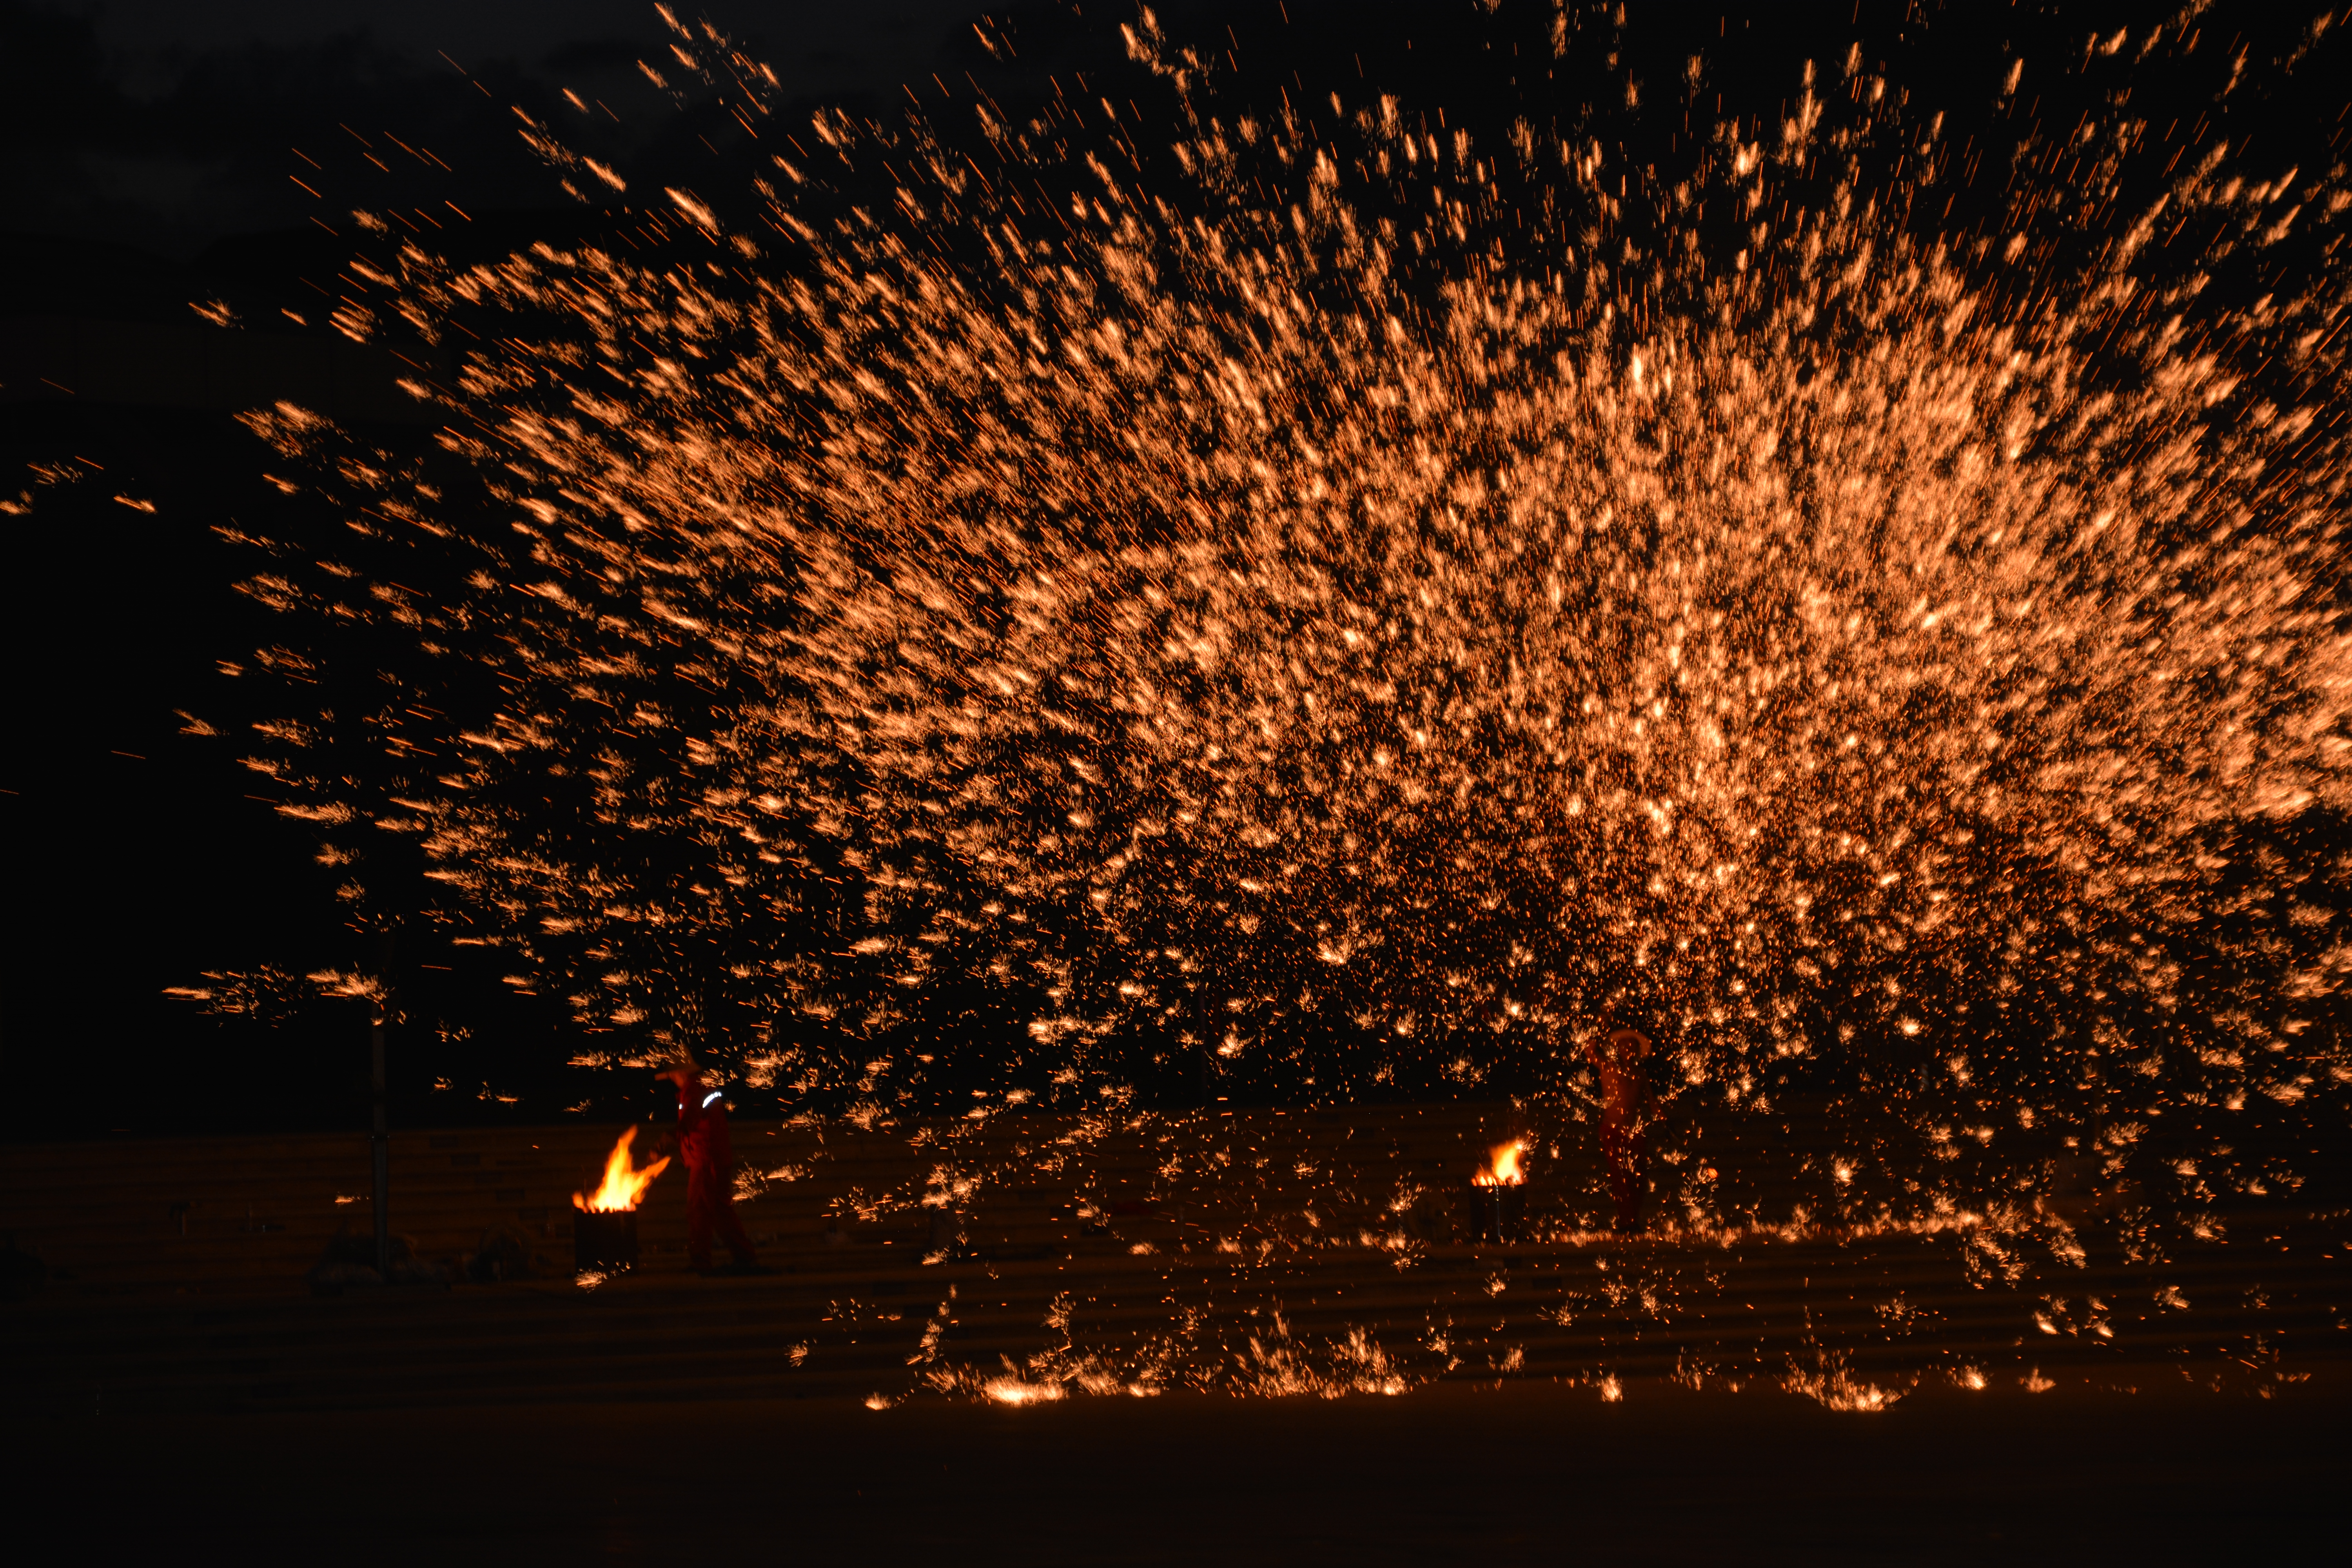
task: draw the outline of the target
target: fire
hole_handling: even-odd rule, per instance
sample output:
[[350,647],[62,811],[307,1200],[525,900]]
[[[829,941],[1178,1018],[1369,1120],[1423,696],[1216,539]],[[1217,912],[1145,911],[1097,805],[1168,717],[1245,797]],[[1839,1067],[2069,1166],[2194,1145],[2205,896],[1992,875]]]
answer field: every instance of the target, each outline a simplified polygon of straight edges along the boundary
[[1505,1186],[1520,1184],[1525,1179],[1519,1168],[1519,1159],[1528,1147],[1524,1141],[1513,1141],[1496,1146],[1490,1151],[1488,1166],[1473,1177],[1474,1184],[1484,1186]]
[[633,1126],[625,1129],[609,1156],[602,1184],[593,1195],[573,1194],[574,1207],[590,1212],[604,1213],[635,1210],[644,1191],[671,1161],[666,1155],[643,1167],[634,1167],[629,1152],[636,1129]]

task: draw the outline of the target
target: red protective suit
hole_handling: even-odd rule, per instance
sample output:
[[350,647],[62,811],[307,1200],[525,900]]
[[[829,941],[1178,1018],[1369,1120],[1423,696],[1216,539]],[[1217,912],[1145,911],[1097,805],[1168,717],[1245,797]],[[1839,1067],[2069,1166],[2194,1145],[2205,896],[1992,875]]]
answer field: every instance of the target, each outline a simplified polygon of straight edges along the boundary
[[733,1208],[732,1158],[722,1094],[705,1088],[698,1077],[679,1081],[677,1138],[688,1170],[688,1235],[689,1256],[697,1268],[710,1268],[712,1236],[714,1226],[740,1265],[750,1265],[756,1253]]
[[1601,1115],[1599,1142],[1620,1229],[1641,1228],[1645,1172],[1644,1119],[1649,1106],[1640,1068],[1653,1043],[1635,1030],[1614,1029],[1605,1041],[1588,1042],[1586,1049],[1601,1078]]

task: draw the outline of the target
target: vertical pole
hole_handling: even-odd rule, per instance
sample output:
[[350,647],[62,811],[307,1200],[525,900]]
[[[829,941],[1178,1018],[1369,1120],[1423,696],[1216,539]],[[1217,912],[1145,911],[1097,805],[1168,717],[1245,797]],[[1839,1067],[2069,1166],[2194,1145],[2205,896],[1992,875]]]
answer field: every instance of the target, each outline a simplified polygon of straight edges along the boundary
[[391,1236],[388,1213],[389,1156],[386,1038],[389,1014],[392,1007],[391,979],[393,935],[387,931],[379,936],[376,966],[377,989],[371,1002],[373,1200],[376,1266],[379,1277],[389,1284],[391,1274]]

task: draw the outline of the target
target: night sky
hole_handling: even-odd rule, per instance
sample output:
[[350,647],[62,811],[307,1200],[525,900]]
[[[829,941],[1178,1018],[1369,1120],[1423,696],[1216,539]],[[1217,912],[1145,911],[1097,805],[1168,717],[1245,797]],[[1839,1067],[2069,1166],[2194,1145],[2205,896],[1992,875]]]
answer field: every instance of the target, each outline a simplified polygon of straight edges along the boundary
[[[0,518],[11,539],[6,595],[11,742],[0,765],[1,865],[17,931],[0,961],[0,1063],[12,1081],[5,1124],[20,1137],[351,1122],[363,1095],[365,1022],[348,1003],[224,1024],[162,994],[212,969],[344,963],[355,942],[308,841],[256,797],[231,749],[184,736],[182,714],[234,711],[237,689],[220,669],[268,634],[230,588],[244,568],[210,530],[262,505],[260,451],[222,409],[157,406],[153,391],[62,390],[42,357],[64,332],[111,332],[114,382],[154,380],[153,363],[191,342],[190,300],[225,297],[283,354],[335,350],[312,295],[346,254],[351,205],[397,200],[443,215],[446,245],[489,253],[579,219],[580,209],[516,136],[516,105],[624,167],[673,169],[713,157],[698,121],[652,87],[635,62],[663,57],[667,28],[640,0],[483,4],[48,3],[0,0],[0,56],[11,68],[0,120],[0,493],[15,494],[35,467],[68,466],[88,481],[56,492],[33,519]],[[394,1089],[401,1120],[553,1114],[562,1085],[554,1022],[520,1013],[440,952],[410,951]],[[859,108],[972,51],[966,0],[889,0],[850,7],[772,1],[729,7],[720,21],[774,69],[789,100]],[[152,514],[113,504],[118,493],[150,500]],[[245,392],[316,397],[315,385]],[[594,106],[584,126],[562,89]]]
[[[739,184],[743,138],[714,106],[657,90],[637,62],[666,64],[670,30],[646,0],[478,4],[0,2],[0,56],[11,68],[0,110],[0,498],[60,467],[86,482],[47,489],[34,518],[0,517],[12,551],[5,594],[11,744],[0,757],[0,864],[18,931],[0,953],[0,1064],[13,1082],[4,1126],[19,1137],[351,1122],[364,1112],[365,1021],[351,1004],[314,1004],[268,1020],[218,1020],[163,994],[211,971],[350,964],[358,942],[307,837],[257,796],[231,743],[184,735],[189,713],[237,727],[239,689],[222,669],[280,634],[232,590],[250,566],[212,533],[273,503],[260,483],[262,453],[218,395],[193,408],[161,370],[206,334],[190,302],[226,299],[269,360],[351,353],[326,328],[320,287],[349,256],[349,209],[361,203],[442,218],[432,241],[449,254],[485,256],[599,222],[517,136],[518,108],[636,182]],[[802,122],[821,105],[876,115],[977,68],[1002,98],[1043,92],[1071,57],[1118,57],[1113,26],[1049,5],[1012,7],[1023,60],[992,63],[974,41],[971,0],[885,0],[854,6],[755,0],[707,13],[777,76],[779,118]],[[392,1085],[399,1121],[544,1117],[614,1085],[569,1082],[560,1020],[537,1016],[451,952],[407,950]],[[394,399],[334,408],[316,374],[275,384],[266,373],[236,388],[236,404],[293,396],[407,440],[425,432]],[[1209,8],[1180,4],[1160,9],[1174,23]]]
[[[356,1125],[363,1115],[364,1020],[350,1004],[314,1005],[270,1027],[217,1022],[162,994],[208,969],[353,963],[356,943],[307,837],[257,799],[226,744],[185,736],[183,715],[234,710],[221,665],[280,635],[230,587],[249,563],[217,542],[211,528],[263,505],[262,451],[227,410],[82,395],[44,382],[35,345],[96,321],[175,343],[197,330],[190,300],[228,299],[257,333],[324,344],[316,284],[349,254],[341,216],[361,202],[443,216],[433,244],[488,256],[596,220],[516,136],[518,107],[630,177],[634,194],[681,183],[725,195],[747,181],[740,135],[719,106],[659,91],[637,64],[666,58],[668,29],[642,0],[0,0],[0,500],[28,483],[28,465],[76,468],[84,480],[1,522],[10,542],[5,587],[8,744],[0,750],[0,874],[16,929],[0,952],[0,1067],[10,1078],[5,1129],[16,1137],[250,1125]],[[1055,74],[1115,65],[1120,5],[983,6],[962,0],[730,0],[708,14],[779,79],[779,124],[826,104],[873,116],[940,100],[969,71],[1008,105],[1047,91]],[[1634,5],[1629,43],[1654,81],[1702,49],[1735,104],[1770,113],[1809,58],[1838,58],[1854,37],[1915,91],[1983,105],[2011,50],[2069,50],[2136,6],[1929,6],[1870,4],[1806,13],[1682,5]],[[443,952],[410,952],[394,1099],[402,1120],[551,1116],[590,1090],[561,1070],[562,1029]],[[1391,88],[1427,106],[1449,102],[1449,58],[1485,26],[1480,5],[1196,2],[1156,7],[1173,36],[1222,41],[1260,82]],[[2339,112],[2343,91],[2305,72],[2240,110],[2283,117],[2282,159],[2315,114]],[[1022,48],[1009,66],[978,48],[971,23],[992,10]],[[2294,42],[2291,18],[2253,44],[2271,56]]]
[[[390,128],[412,142],[433,146],[456,170],[445,194],[488,208],[546,206],[562,199],[514,136],[506,106],[520,102],[552,117],[567,87],[612,107],[624,142],[658,142],[673,117],[635,62],[665,57],[667,30],[642,0],[363,3],[360,0],[109,0],[58,5],[13,0],[0,5],[0,57],[12,61],[10,90],[0,112],[9,155],[0,166],[6,229],[121,242],[185,262],[224,237],[302,225],[316,205],[287,177],[304,169],[290,149],[324,160],[323,140]],[[870,101],[951,62],[982,6],[961,0],[883,0],[855,5],[750,0],[722,7],[717,19],[776,71],[787,98],[848,104]]]

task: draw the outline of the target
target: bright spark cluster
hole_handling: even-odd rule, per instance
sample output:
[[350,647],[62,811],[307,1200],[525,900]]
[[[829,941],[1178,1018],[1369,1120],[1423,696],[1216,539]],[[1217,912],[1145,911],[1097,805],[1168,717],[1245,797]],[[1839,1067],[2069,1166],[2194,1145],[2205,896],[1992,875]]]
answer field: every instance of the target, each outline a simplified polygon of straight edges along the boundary
[[2150,1129],[2302,1115],[2348,1075],[2326,1011],[2347,962],[2335,910],[2352,673],[2339,590],[2345,477],[2341,167],[2251,178],[2219,142],[2168,147],[2123,106],[2033,150],[1995,223],[1938,227],[1974,163],[1854,58],[1806,77],[1783,123],[1723,122],[1663,174],[1523,122],[1494,146],[1395,100],[1286,95],[1280,113],[1221,113],[1216,81],[1147,23],[1129,33],[1137,80],[1017,121],[982,99],[977,136],[826,115],[763,132],[777,155],[748,205],[678,191],[615,241],[458,268],[387,231],[354,331],[398,316],[461,368],[412,388],[447,412],[436,455],[378,453],[287,405],[251,418],[353,531],[331,556],[286,542],[253,594],[404,646],[378,710],[289,716],[257,759],[354,864],[404,837],[450,895],[445,917],[634,1060],[685,1040],[778,1082],[889,1105],[965,1017],[1013,1017],[1047,1100],[1112,1089],[1154,1060],[1314,1100],[1433,1076],[1455,1092],[1584,1091],[1579,1041],[1626,1017],[1651,1028],[1681,1104],[1720,1117],[1810,1091],[1887,1121],[1886,1180],[2061,1131],[2120,1160]]

